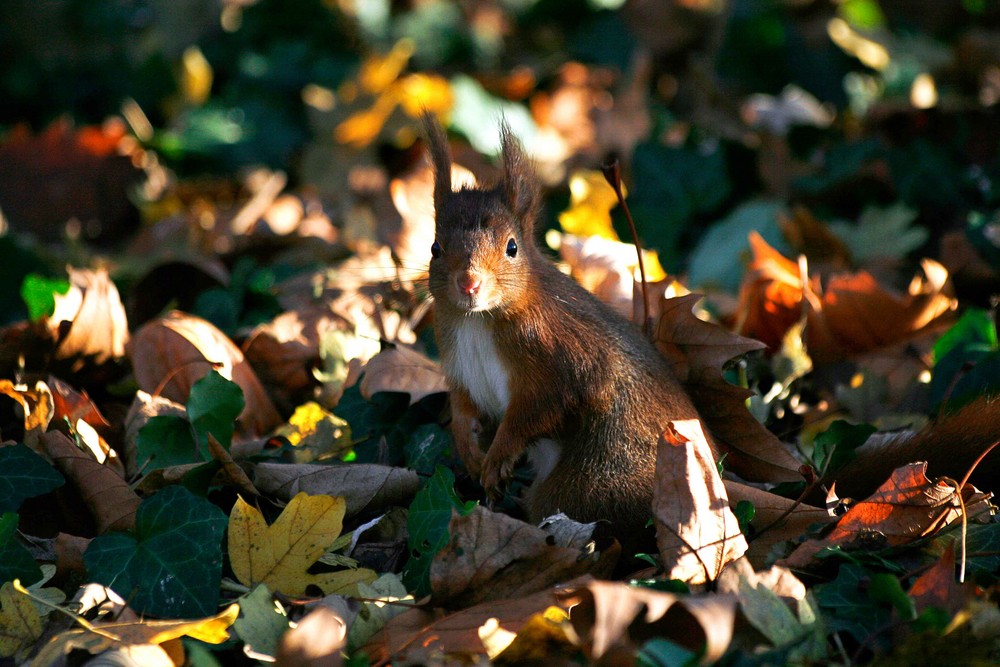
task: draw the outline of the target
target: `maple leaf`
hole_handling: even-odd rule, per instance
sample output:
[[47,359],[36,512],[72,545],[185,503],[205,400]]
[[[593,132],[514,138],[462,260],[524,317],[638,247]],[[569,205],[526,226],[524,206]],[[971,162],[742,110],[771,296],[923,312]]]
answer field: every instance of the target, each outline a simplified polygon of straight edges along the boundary
[[42,622],[39,614],[29,597],[15,590],[15,586],[19,584],[15,579],[15,583],[7,582],[0,587],[0,657],[9,657],[14,656],[29,648],[42,635]]
[[233,570],[237,578],[246,585],[265,584],[269,589],[291,595],[303,595],[310,585],[317,586],[325,594],[355,592],[358,582],[372,583],[377,576],[372,570],[362,569],[316,574],[309,574],[308,570],[341,533],[347,503],[343,498],[323,495],[311,496],[303,492],[295,495],[274,523],[269,527],[260,512],[239,497],[232,511],[229,524],[229,552]]
[[968,484],[960,492],[948,481],[931,482],[926,475],[927,463],[921,462],[905,465],[895,470],[890,478],[870,497],[851,506],[827,535],[821,539],[808,540],[791,553],[783,564],[794,569],[806,567],[821,550],[835,547],[848,548],[858,542],[877,536],[891,546],[907,544],[958,520],[964,513],[973,519],[981,515],[991,516],[990,494],[984,494]]

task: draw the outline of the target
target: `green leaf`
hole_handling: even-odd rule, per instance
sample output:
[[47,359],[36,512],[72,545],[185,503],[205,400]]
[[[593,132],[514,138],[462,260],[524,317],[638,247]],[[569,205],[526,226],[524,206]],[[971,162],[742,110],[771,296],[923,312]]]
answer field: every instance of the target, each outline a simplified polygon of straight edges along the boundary
[[137,455],[140,465],[150,460],[147,470],[152,470],[190,463],[204,461],[193,438],[190,422],[185,418],[174,415],[159,415],[151,418],[139,431],[137,438]]
[[955,348],[978,347],[983,346],[987,349],[995,349],[1000,348],[996,326],[992,315],[988,310],[977,308],[971,308],[965,311],[959,320],[942,335],[935,343],[933,347],[933,356],[936,362],[942,359]]
[[93,580],[111,588],[130,601],[130,606],[139,612],[167,618],[191,618],[210,615],[216,612],[222,568],[221,542],[228,520],[225,514],[214,505],[179,486],[171,486],[143,501],[136,514],[135,534],[114,533],[94,538],[84,556],[88,575]]
[[476,506],[474,500],[463,504],[454,489],[454,475],[451,470],[439,465],[424,489],[417,493],[409,508],[407,522],[409,536],[408,543],[410,557],[403,571],[403,582],[418,598],[430,594],[429,572],[434,555],[448,543],[449,537],[448,527],[454,509],[464,516]]
[[828,629],[832,631],[847,631],[858,641],[864,641],[877,629],[886,625],[891,617],[888,607],[881,605],[868,594],[866,590],[869,574],[867,570],[852,563],[846,563],[841,565],[836,579],[829,583],[817,586],[815,590],[818,603],[824,609]]
[[15,445],[0,447],[0,513],[17,511],[24,500],[28,498],[43,495],[64,484],[64,478],[52,465],[25,445],[20,443]]
[[281,636],[288,630],[289,620],[279,603],[275,601],[271,593],[265,585],[259,584],[251,592],[239,597],[240,613],[233,626],[236,635],[257,653],[272,656],[276,655]]
[[55,294],[63,295],[69,292],[70,284],[66,279],[52,279],[33,273],[26,276],[21,286],[21,296],[27,306],[30,320],[35,321],[53,314],[55,306]]
[[[975,581],[982,586],[987,587],[994,585],[1000,578],[1000,523],[979,524],[971,523],[967,526],[966,543],[965,541],[967,555],[966,566],[967,578]],[[940,559],[948,548],[960,534],[956,525],[954,528],[938,536],[929,543],[927,550],[934,559]]]
[[836,420],[822,433],[816,436],[814,440],[813,463],[817,470],[829,473],[836,471],[854,459],[856,455],[855,450],[866,442],[871,435],[877,430],[875,426],[867,424],[852,424],[844,420]]
[[876,573],[871,575],[869,583],[868,592],[871,598],[876,601],[888,604],[895,608],[903,620],[914,620],[917,616],[915,605],[913,601],[906,593],[897,577],[886,573]]
[[41,580],[43,575],[42,571],[32,555],[25,547],[16,540],[17,529],[19,518],[17,514],[10,512],[5,512],[0,517],[0,583],[20,579],[22,583],[27,586]]
[[913,226],[918,211],[899,202],[886,208],[868,207],[863,211],[856,224],[842,221],[829,222],[828,227],[847,245],[855,261],[862,262],[877,257],[902,258],[925,243],[930,233],[925,227]]
[[699,664],[699,655],[672,641],[662,638],[655,638],[648,641],[641,647],[636,656],[636,664],[642,667],[685,667]]
[[751,501],[744,500],[740,500],[734,510],[734,513],[736,517],[741,531],[744,535],[749,536],[750,525],[756,513],[756,509],[754,505]]
[[199,449],[204,460],[208,459],[207,439],[210,432],[224,448],[229,449],[234,431],[234,422],[242,411],[245,405],[242,391],[238,385],[213,370],[208,373],[192,386],[187,403],[187,415],[198,436]]
[[714,224],[702,238],[690,255],[688,284],[694,289],[698,288],[715,287],[734,293],[738,292],[750,253],[748,236],[751,231],[756,231],[774,248],[787,255],[789,248],[779,227],[778,216],[785,207],[783,202],[765,200],[748,202],[739,206],[724,219]]
[[405,460],[405,466],[422,474],[430,475],[436,466],[448,453],[452,442],[451,435],[437,424],[424,424],[414,431],[404,446]]

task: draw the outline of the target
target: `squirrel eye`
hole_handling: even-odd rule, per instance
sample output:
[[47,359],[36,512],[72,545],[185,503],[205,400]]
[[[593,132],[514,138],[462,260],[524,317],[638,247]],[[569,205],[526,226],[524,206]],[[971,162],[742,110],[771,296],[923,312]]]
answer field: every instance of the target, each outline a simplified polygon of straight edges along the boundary
[[514,238],[510,238],[507,244],[506,249],[506,254],[509,258],[513,258],[517,255],[518,248],[517,244]]
[[443,253],[443,249],[438,241],[434,241],[431,247],[431,253],[434,258],[439,258]]

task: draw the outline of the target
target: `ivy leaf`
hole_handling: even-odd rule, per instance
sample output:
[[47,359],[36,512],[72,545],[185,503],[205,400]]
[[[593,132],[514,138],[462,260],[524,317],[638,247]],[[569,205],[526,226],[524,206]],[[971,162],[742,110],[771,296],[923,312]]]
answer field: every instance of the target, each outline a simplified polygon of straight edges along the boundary
[[198,435],[200,451],[205,459],[208,453],[207,439],[210,432],[224,448],[228,450],[232,439],[235,421],[245,406],[245,402],[242,391],[238,385],[213,370],[195,383],[191,389],[187,404],[188,417]]
[[830,631],[847,631],[858,641],[864,641],[878,628],[885,625],[891,618],[889,609],[879,603],[868,594],[866,589],[870,574],[863,567],[850,563],[845,563],[840,567],[837,578],[831,582],[816,588],[816,596],[819,604],[826,612],[827,626]]
[[855,225],[844,221],[835,221],[828,223],[828,227],[847,245],[853,258],[860,263],[875,257],[900,258],[924,244],[929,236],[929,231],[923,227],[913,226],[918,212],[901,202],[885,208],[869,207],[864,210]]
[[436,424],[424,424],[414,431],[404,447],[406,467],[419,473],[429,475],[434,471],[435,465],[447,455],[450,449],[452,440],[450,434],[440,426]]
[[52,465],[25,445],[20,443],[12,446],[0,447],[0,513],[17,511],[24,500],[28,498],[43,495],[64,484],[64,478]]
[[0,583],[19,579],[26,585],[30,585],[42,579],[42,571],[29,551],[15,539],[19,518],[17,514],[11,512],[7,512],[0,515]]
[[822,433],[816,436],[814,440],[813,462],[817,470],[823,471],[827,474],[837,471],[855,458],[855,450],[866,442],[871,435],[877,430],[874,426],[867,424],[854,425],[844,420],[836,420]]
[[410,506],[407,520],[410,557],[403,571],[403,582],[418,598],[430,594],[430,568],[434,555],[448,544],[449,537],[449,526],[453,510],[457,510],[462,517],[466,515],[478,504],[473,501],[463,503],[454,490],[455,477],[452,471],[444,466],[438,466],[426,487],[417,494]]
[[222,564],[221,540],[228,519],[215,505],[180,486],[171,486],[143,501],[136,514],[135,534],[114,533],[94,538],[84,556],[88,577],[111,588],[130,601],[130,606],[139,612],[169,618],[193,618],[214,613],[218,604]]
[[152,470],[190,463],[202,460],[195,445],[191,432],[191,425],[185,418],[174,415],[159,415],[151,418],[139,431],[137,438],[137,455],[140,462],[152,461],[147,469]]

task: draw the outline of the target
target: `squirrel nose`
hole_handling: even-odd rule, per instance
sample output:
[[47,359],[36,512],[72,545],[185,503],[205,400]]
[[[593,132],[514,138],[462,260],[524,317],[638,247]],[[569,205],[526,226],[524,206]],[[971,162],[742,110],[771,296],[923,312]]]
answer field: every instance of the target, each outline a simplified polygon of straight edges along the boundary
[[481,280],[479,276],[469,273],[459,274],[456,279],[458,288],[461,294],[474,295],[479,291],[481,284]]

